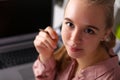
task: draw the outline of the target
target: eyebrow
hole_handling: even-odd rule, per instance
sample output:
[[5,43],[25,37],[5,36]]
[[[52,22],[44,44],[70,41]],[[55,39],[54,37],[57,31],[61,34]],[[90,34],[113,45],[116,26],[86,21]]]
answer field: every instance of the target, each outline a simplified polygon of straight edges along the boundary
[[98,31],[99,31],[99,28],[96,27],[91,25],[86,25],[90,28],[92,28]]
[[[99,28],[96,27],[92,25],[86,25],[90,28],[92,28],[98,31],[99,31]],[[74,22],[72,20],[68,18],[65,18],[63,19],[71,22]]]
[[67,20],[73,22],[72,20],[68,18],[64,18],[64,20]]

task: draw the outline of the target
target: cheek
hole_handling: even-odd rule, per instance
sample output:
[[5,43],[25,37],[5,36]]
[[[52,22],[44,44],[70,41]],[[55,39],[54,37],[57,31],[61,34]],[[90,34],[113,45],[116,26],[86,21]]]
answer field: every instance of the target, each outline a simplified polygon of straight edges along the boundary
[[93,37],[95,38],[92,37],[89,39],[84,40],[84,45],[86,48],[87,49],[92,50],[97,48],[100,44],[100,38]]
[[63,25],[61,33],[62,39],[64,41],[69,40],[70,36],[70,33],[68,29],[67,31],[67,27],[66,29]]

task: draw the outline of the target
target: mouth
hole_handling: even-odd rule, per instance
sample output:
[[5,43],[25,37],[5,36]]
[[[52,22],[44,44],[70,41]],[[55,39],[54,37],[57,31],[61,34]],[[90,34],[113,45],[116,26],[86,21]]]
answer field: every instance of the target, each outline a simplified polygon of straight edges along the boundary
[[75,47],[71,47],[69,48],[71,52],[79,52],[83,50],[82,48]]

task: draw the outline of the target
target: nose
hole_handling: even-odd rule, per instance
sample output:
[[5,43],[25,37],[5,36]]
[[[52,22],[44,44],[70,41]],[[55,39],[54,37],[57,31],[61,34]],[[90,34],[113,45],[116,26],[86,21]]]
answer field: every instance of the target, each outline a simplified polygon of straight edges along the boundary
[[77,43],[81,41],[82,39],[82,31],[75,29],[77,30],[73,30],[71,33],[71,38],[70,39],[75,42]]

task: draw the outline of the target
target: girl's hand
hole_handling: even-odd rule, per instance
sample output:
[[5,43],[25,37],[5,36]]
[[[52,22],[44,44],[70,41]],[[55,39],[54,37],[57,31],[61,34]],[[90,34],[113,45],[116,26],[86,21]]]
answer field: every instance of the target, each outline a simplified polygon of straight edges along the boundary
[[57,48],[58,36],[56,32],[50,27],[48,27],[44,30],[40,30],[39,34],[37,35],[34,41],[34,45],[36,49],[40,55],[39,54],[40,59],[43,63],[50,59],[52,56],[53,58],[53,53],[56,48]]

